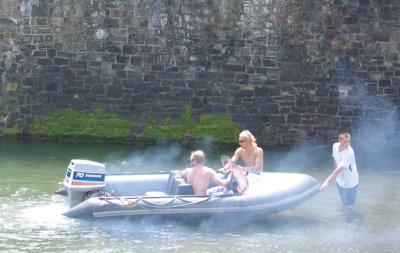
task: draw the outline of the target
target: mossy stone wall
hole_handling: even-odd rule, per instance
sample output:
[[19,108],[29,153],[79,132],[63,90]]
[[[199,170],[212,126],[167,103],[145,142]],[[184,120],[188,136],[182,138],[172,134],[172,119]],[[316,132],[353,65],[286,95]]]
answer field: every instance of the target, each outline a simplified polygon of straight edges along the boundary
[[[205,113],[231,115],[236,123],[251,130],[262,145],[293,145],[304,141],[323,145],[336,140],[338,131],[347,130],[357,134],[363,131],[364,123],[374,126],[384,125],[387,119],[399,122],[400,64],[399,56],[400,50],[400,1],[348,0],[344,1],[290,0],[171,0],[113,0],[77,1],[1,0],[0,8],[0,131],[20,125],[24,135],[29,136],[34,115],[46,115],[69,108],[82,112],[89,112],[99,108],[108,113],[117,114],[120,118],[134,122],[136,132],[140,134],[150,117],[180,119],[186,105],[191,107],[196,118]],[[388,133],[392,138],[399,138],[397,123]]]

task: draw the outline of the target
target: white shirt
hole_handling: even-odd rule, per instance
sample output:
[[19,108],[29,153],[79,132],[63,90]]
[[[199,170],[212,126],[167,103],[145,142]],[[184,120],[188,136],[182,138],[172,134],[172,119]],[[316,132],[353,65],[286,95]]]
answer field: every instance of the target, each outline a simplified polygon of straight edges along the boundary
[[356,164],[354,151],[350,145],[343,151],[339,152],[340,142],[333,144],[332,151],[332,155],[335,161],[337,166],[345,168],[337,175],[336,179],[337,183],[344,188],[351,188],[356,186],[359,182],[359,178]]

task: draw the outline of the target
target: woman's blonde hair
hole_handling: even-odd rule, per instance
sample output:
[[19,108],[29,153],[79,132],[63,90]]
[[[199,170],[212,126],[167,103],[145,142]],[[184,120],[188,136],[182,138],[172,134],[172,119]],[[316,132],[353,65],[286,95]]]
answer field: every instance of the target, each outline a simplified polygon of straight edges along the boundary
[[239,137],[245,138],[253,147],[257,147],[256,139],[253,135],[249,130],[243,130],[239,135]]

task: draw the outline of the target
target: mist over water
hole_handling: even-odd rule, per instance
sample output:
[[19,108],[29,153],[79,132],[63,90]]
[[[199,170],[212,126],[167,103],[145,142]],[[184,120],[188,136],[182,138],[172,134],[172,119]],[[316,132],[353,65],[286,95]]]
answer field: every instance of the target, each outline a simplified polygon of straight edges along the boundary
[[355,134],[353,139],[357,142],[352,145],[359,150],[362,156],[361,159],[356,158],[363,166],[370,167],[367,165],[373,166],[377,169],[382,169],[399,170],[397,164],[399,164],[398,145],[400,129],[399,124],[399,112],[394,108],[392,112],[388,113],[382,113],[380,121],[372,121],[365,117],[361,122],[361,127],[359,132]]
[[184,154],[182,148],[177,145],[156,145],[158,146],[146,147],[142,149],[137,149],[128,154],[124,157],[120,157],[110,154],[106,159],[105,163],[107,167],[107,173],[113,174],[124,173],[143,173],[176,170],[180,170],[183,168],[175,166],[181,163]]

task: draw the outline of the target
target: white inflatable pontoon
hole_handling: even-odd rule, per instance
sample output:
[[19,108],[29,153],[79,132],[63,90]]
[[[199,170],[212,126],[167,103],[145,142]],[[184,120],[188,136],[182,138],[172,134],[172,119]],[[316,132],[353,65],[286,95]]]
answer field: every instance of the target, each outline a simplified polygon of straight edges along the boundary
[[263,172],[258,175],[252,175],[250,182],[255,179],[256,189],[242,194],[212,195],[193,195],[193,189],[191,185],[187,184],[178,172],[143,174],[106,175],[104,165],[96,162],[85,160],[71,160],[64,181],[64,188],[56,193],[68,195],[70,209],[64,213],[65,216],[74,218],[97,217],[115,217],[119,216],[142,217],[155,216],[189,218],[204,218],[213,216],[236,217],[260,218],[264,216],[294,208],[312,197],[319,192],[320,186],[317,180],[309,175],[296,173],[281,173]]

